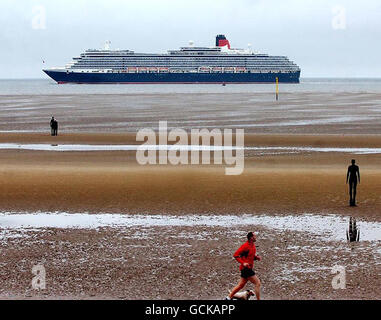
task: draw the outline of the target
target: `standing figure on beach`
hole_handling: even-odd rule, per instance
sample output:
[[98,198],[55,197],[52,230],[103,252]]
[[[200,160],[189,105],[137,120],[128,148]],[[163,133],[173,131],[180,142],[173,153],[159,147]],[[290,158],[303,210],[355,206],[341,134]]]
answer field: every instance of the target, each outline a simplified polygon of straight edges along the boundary
[[54,129],[53,131],[54,123],[55,120],[53,115],[50,121],[51,135],[52,137],[54,134]]
[[53,131],[55,136],[59,135],[58,134],[58,124],[57,120],[54,120],[53,125]]
[[347,185],[349,180],[349,186],[350,202],[350,206],[356,206],[356,196],[357,182],[360,183],[360,175],[359,168],[356,164],[355,166],[355,161],[353,158],[351,161],[352,164],[348,167],[346,181]]
[[260,280],[255,274],[253,269],[254,265],[254,260],[261,260],[260,256],[256,256],[256,249],[255,245],[256,239],[256,235],[252,232],[248,232],[247,237],[248,241],[241,246],[234,254],[233,256],[240,264],[241,278],[237,286],[233,288],[229,295],[224,300],[231,300],[235,294],[245,286],[248,281],[252,282],[255,287],[255,293],[257,300],[260,300]]
[[51,135],[53,136],[57,136],[58,134],[58,124],[57,120],[52,117],[50,124],[51,128]]

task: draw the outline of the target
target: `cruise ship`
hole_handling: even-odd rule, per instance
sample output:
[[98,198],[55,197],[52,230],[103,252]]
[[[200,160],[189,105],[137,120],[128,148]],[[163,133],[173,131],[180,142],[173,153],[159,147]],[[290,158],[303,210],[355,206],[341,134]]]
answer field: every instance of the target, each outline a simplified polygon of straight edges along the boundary
[[59,84],[68,83],[86,83],[90,84],[103,83],[123,83],[130,84],[161,83],[274,83],[277,77],[279,82],[288,83],[299,83],[301,69],[285,56],[274,56],[255,52],[251,49],[233,49],[224,35],[217,35],[215,47],[196,47],[191,41],[187,47],[182,47],[178,50],[170,50],[164,54],[139,53],[129,50],[110,50],[110,42],[107,42],[104,49],[100,50],[91,49],[86,51],[64,67],[47,69],[42,70]]

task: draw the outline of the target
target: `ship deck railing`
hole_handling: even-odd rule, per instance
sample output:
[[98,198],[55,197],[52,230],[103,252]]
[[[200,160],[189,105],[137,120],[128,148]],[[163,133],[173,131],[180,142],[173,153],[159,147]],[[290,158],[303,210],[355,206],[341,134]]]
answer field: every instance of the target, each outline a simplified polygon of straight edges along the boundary
[[78,73],[287,73],[298,72],[301,70],[298,68],[270,69],[252,68],[247,68],[243,69],[231,67],[227,68],[222,68],[218,70],[211,68],[208,69],[204,67],[200,68],[192,69],[173,69],[169,68],[165,70],[161,70],[158,68],[145,68],[142,70],[138,68],[128,69],[123,68],[113,69],[89,69],[59,68],[49,69],[52,70],[61,71],[69,73],[77,72]]

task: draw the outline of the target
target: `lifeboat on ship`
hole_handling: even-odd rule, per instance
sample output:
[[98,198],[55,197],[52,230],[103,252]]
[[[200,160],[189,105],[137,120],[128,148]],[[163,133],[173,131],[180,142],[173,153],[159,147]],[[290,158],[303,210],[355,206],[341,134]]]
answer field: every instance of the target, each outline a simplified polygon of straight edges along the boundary
[[184,72],[180,69],[170,69],[169,72],[172,73],[181,73]]
[[234,73],[235,70],[234,69],[236,68],[232,67],[225,67],[224,70],[225,73]]
[[208,67],[200,67],[199,70],[199,72],[204,73],[209,73],[210,72],[210,68]]
[[146,73],[147,72],[147,68],[145,67],[139,67],[138,70],[139,73]]
[[212,67],[212,72],[219,73],[223,72],[222,71],[222,67],[214,67],[213,69]]
[[136,73],[137,72],[137,68],[135,67],[128,67],[127,70],[128,73]]
[[238,73],[242,73],[246,72],[246,68],[242,67],[236,67],[236,72]]
[[158,68],[154,67],[149,67],[148,70],[150,72],[158,72]]

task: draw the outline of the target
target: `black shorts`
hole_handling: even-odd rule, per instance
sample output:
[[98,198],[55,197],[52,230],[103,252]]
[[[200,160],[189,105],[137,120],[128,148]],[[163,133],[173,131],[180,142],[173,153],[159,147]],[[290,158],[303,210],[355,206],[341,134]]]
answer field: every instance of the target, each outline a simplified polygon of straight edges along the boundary
[[255,272],[251,269],[247,268],[245,268],[241,270],[241,277],[246,279],[247,278],[248,278],[255,275]]

